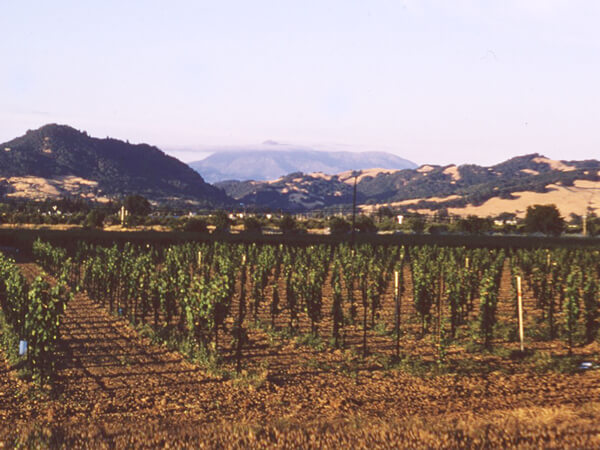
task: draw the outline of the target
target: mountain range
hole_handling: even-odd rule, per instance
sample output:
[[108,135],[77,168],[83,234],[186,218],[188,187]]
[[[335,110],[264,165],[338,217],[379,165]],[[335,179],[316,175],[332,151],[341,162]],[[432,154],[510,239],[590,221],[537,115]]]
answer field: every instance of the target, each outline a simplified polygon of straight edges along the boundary
[[349,170],[369,169],[374,167],[397,170],[408,168],[417,168],[416,164],[391,153],[370,151],[366,152],[334,151],[315,150],[311,148],[287,145],[271,141],[267,141],[259,146],[222,149],[202,160],[188,164],[200,173],[204,179],[211,183],[229,180],[254,180],[261,181],[272,180],[291,173],[298,172],[308,173],[319,172],[333,174]]
[[[151,145],[130,143],[111,138],[99,139],[65,125],[50,124],[0,145],[0,197],[41,200],[46,198],[77,197],[102,202],[132,194],[142,195],[155,202],[209,208],[231,208],[237,205],[264,210],[306,211],[324,209],[335,210],[351,207],[355,182],[359,207],[366,212],[388,207],[398,211],[429,213],[444,211],[456,214],[496,215],[504,211],[523,216],[528,205],[556,203],[563,215],[595,213],[600,215],[600,162],[596,160],[574,161],[556,161],[537,153],[516,157],[489,167],[474,165],[416,165],[393,155],[374,153],[325,153],[307,149],[290,148],[274,143],[267,143],[259,152],[264,159],[258,158],[252,151],[248,155],[237,152],[220,153],[206,160],[221,161],[223,173],[231,174],[231,167],[239,166],[239,174],[245,169],[250,173],[266,175],[294,169],[291,173],[268,180],[221,181],[211,186],[195,170]],[[297,168],[309,166],[310,159],[319,167],[325,167],[328,171],[306,172]],[[361,170],[330,171],[341,167]],[[408,168],[398,169],[404,163]]]
[[91,137],[86,133],[65,125],[49,124],[35,130],[29,130],[22,136],[0,145],[0,192],[8,197],[41,199],[51,197],[74,196],[103,201],[130,194],[139,194],[156,201],[166,201],[181,200],[195,205],[212,206],[229,204],[230,200],[223,191],[205,182],[198,173],[185,164],[150,145],[130,143],[110,138],[102,139]]
[[333,175],[321,173],[295,173],[270,181],[226,181],[215,184],[241,203],[274,209],[301,211],[332,208],[351,205],[355,179],[357,190],[357,202],[367,212],[385,205],[399,210],[429,213],[443,209],[460,214],[470,213],[484,215],[509,211],[523,216],[527,205],[537,203],[561,203],[565,213],[585,214],[588,208],[600,214],[600,162],[596,160],[576,161],[556,161],[535,153],[513,158],[489,168],[471,164],[456,166],[423,165],[415,169],[392,170],[378,169],[363,170],[353,173],[349,171]]

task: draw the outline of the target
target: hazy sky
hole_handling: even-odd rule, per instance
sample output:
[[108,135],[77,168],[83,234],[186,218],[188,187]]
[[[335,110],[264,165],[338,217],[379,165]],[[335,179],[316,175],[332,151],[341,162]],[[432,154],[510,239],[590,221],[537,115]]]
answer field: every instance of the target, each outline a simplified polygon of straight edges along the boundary
[[[108,136],[170,148],[259,143],[269,139],[287,143],[345,145],[358,149],[391,151],[419,163],[494,163],[519,154],[538,152],[557,159],[600,158],[600,2],[571,0],[289,1],[248,1],[0,0],[0,143],[49,122],[66,123],[100,137]],[[186,160],[198,159],[187,153]]]

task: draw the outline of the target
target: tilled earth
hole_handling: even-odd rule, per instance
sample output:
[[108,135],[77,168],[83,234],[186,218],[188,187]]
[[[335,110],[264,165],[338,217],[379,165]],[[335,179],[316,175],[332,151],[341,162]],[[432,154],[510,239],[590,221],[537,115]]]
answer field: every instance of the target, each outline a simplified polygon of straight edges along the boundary
[[[212,375],[185,361],[180,354],[151,343],[122,319],[113,316],[79,292],[68,305],[62,327],[60,363],[56,385],[52,393],[44,393],[17,379],[15,371],[0,358],[0,445],[87,447],[163,446],[218,447],[449,447],[540,447],[600,447],[600,372],[592,371],[570,375],[553,372],[539,373],[529,367],[491,355],[474,357],[459,347],[449,348],[449,359],[485,358],[498,370],[477,372],[418,376],[402,370],[391,370],[374,355],[362,361],[357,351],[318,350],[286,338],[270,336],[261,329],[252,329],[243,364],[250,373],[235,379]],[[409,334],[402,339],[402,351],[432,359],[433,344]],[[394,352],[390,337],[369,333],[369,349],[382,354]],[[20,265],[28,279],[41,272],[34,264]],[[597,356],[597,345],[576,349],[587,357]],[[349,330],[348,342],[360,344],[360,330]],[[564,345],[544,342],[545,348],[564,352]],[[502,290],[507,298],[508,290],[504,279]],[[503,305],[509,315],[511,305]]]

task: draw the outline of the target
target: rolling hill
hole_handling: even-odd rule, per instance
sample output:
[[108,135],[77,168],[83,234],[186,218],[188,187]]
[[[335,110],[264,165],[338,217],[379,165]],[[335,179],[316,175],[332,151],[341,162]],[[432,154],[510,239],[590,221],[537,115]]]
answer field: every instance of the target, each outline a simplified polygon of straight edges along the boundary
[[[372,210],[381,206],[391,206],[396,209],[408,211],[432,212],[447,208],[449,212],[485,215],[507,211],[522,215],[528,204],[537,203],[563,203],[564,215],[573,212],[581,215],[588,206],[600,214],[600,162],[595,160],[577,161],[554,161],[537,153],[513,158],[488,168],[476,165],[447,166],[425,165],[415,169],[393,170],[375,169],[359,171],[357,178],[357,202],[366,210]],[[216,184],[237,200],[245,204],[271,208],[301,211],[316,209],[332,208],[351,205],[354,179],[350,171],[333,175],[318,173],[294,173],[272,181],[221,182]]]
[[228,204],[230,200],[223,191],[205,182],[199,174],[180,161],[167,155],[157,148],[146,144],[133,144],[115,139],[97,139],[66,125],[48,124],[36,130],[31,130],[22,136],[0,145],[0,193],[8,197],[38,199],[71,196],[104,201],[130,194],[139,194],[157,202],[184,201],[206,206]]

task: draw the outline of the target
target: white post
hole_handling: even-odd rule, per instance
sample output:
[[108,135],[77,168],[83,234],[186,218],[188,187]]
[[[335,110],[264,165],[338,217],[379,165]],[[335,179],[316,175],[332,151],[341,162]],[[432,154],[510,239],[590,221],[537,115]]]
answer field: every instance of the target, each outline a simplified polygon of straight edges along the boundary
[[521,277],[517,275],[517,283],[518,305],[518,315],[519,327],[520,349],[522,353],[524,350],[524,342],[523,319],[523,311],[522,298]]
[[124,222],[127,215],[128,215],[127,211],[124,206],[122,206],[120,212],[121,226],[124,226]]

